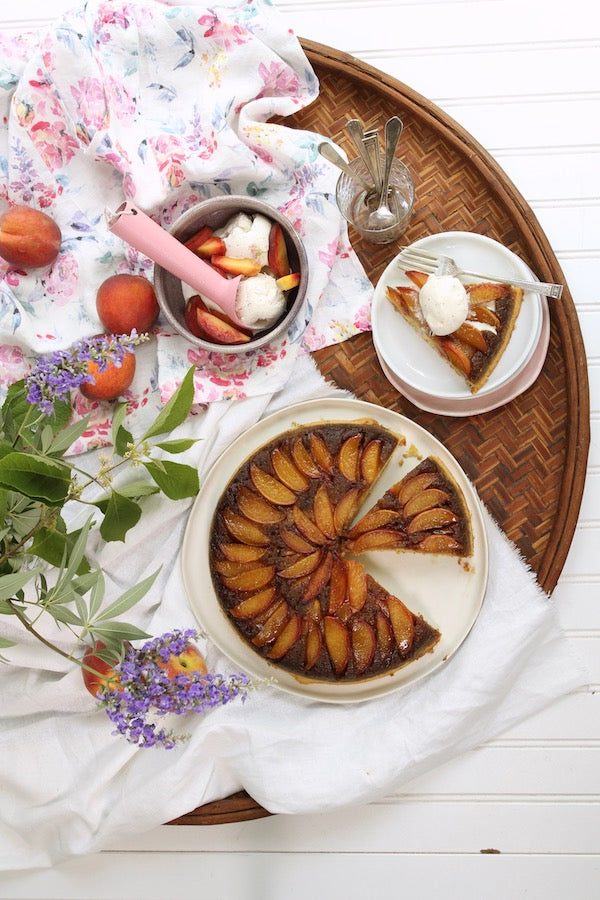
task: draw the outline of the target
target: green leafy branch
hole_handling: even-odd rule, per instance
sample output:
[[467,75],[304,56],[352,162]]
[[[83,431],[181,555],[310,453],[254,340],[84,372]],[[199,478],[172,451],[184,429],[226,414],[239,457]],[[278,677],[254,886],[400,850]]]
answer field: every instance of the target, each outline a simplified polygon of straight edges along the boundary
[[[91,515],[82,528],[69,532],[62,512],[67,502],[88,505],[103,515],[99,530],[104,541],[124,541],[129,530],[141,520],[143,497],[159,493],[175,501],[195,496],[199,488],[198,473],[194,467],[162,457],[183,453],[195,443],[195,439],[152,439],[167,435],[186,420],[193,402],[193,367],[143,436],[136,440],[125,426],[126,404],[116,405],[112,423],[112,452],[93,474],[86,472],[64,454],[89,426],[88,417],[72,422],[72,404],[67,401],[57,401],[52,416],[43,415],[27,399],[24,381],[11,386],[0,412],[0,511],[4,524],[0,532],[0,614],[14,616],[29,633],[62,655],[82,664],[74,655],[78,644],[101,640],[109,651],[119,655],[124,641],[148,637],[143,630],[119,620],[148,592],[158,572],[128,590],[108,606],[104,606],[105,582],[101,569],[91,569],[85,553],[95,514]],[[74,634],[76,643],[72,653],[65,652],[45,638],[37,622],[47,615]],[[0,634],[0,650],[15,644]],[[117,471],[125,474],[117,489],[113,482]]]

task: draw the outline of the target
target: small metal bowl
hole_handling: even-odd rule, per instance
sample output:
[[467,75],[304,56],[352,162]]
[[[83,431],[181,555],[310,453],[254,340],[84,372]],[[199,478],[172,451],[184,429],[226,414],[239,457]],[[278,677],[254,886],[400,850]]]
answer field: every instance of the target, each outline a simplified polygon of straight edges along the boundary
[[184,243],[204,226],[217,229],[223,226],[237,213],[260,214],[281,225],[285,236],[291,271],[300,273],[299,286],[288,292],[286,309],[280,319],[268,329],[253,334],[249,342],[238,344],[219,343],[200,338],[188,330],[185,323],[185,300],[181,280],[156,263],[154,273],[154,286],[157,299],[162,312],[172,327],[192,344],[207,351],[233,354],[256,349],[284,333],[290,326],[301,309],[307,288],[308,272],[307,256],[302,242],[288,219],[276,209],[263,201],[243,196],[230,195],[212,198],[201,202],[184,213],[169,230],[172,235]]

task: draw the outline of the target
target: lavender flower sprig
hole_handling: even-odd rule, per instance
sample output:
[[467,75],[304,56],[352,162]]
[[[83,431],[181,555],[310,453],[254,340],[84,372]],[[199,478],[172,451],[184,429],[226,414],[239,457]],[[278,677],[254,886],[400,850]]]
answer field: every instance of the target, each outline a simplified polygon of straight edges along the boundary
[[114,667],[119,679],[119,686],[101,692],[98,697],[116,728],[114,733],[125,736],[128,741],[141,747],[162,746],[169,750],[179,742],[187,739],[188,735],[176,735],[173,730],[158,727],[151,717],[173,714],[201,713],[220,705],[224,705],[238,697],[244,702],[250,686],[249,678],[243,674],[227,675],[194,673],[169,676],[163,667],[172,655],[179,656],[190,642],[198,639],[199,635],[194,629],[176,630],[147,642],[140,649],[130,648],[121,662]]
[[97,364],[99,373],[105,371],[110,362],[120,368],[126,353],[133,353],[136,346],[149,339],[147,334],[139,335],[134,329],[130,335],[103,335],[78,341],[66,350],[55,351],[51,355],[39,358],[34,368],[25,379],[28,403],[38,406],[44,414],[51,415],[54,411],[54,402],[68,399],[71,389],[77,388],[82,384],[95,382],[94,376],[88,372],[88,362],[92,361]]

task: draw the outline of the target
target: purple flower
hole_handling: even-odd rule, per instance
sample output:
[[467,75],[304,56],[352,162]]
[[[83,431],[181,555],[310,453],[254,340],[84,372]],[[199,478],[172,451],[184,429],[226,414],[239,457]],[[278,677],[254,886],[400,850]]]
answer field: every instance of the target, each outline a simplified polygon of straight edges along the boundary
[[239,697],[243,702],[248,695],[249,679],[244,673],[227,676],[194,672],[169,677],[164,667],[171,655],[180,655],[189,643],[200,637],[194,629],[176,630],[147,642],[140,648],[130,648],[121,662],[114,667],[119,676],[119,689],[105,689],[99,696],[108,716],[115,726],[115,733],[125,736],[128,741],[141,747],[161,746],[169,750],[187,737],[159,727],[151,718],[174,714],[201,713]]
[[70,349],[55,351],[47,357],[40,357],[25,380],[28,392],[27,400],[30,404],[38,406],[45,415],[52,415],[55,401],[64,401],[69,398],[71,390],[77,388],[85,382],[95,382],[94,378],[87,370],[88,361],[94,361],[98,366],[99,372],[105,371],[110,362],[120,367],[126,353],[133,353],[136,346],[148,339],[148,335],[139,335],[135,330],[129,335],[104,335],[78,341]]

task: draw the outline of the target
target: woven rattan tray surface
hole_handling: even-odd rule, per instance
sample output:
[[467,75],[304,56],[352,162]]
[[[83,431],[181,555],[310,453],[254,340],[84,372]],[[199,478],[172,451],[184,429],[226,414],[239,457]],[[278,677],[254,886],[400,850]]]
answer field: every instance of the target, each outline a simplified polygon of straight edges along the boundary
[[[584,483],[589,439],[589,399],[584,345],[572,299],[567,288],[560,301],[551,301],[551,335],[548,356],[538,380],[528,391],[502,408],[485,414],[458,419],[423,412],[400,395],[383,376],[369,332],[314,354],[324,376],[362,399],[385,406],[418,422],[446,445],[472,480],[491,513],[534,570],[541,586],[551,593],[563,567],[577,521]],[[400,115],[405,125],[398,153],[414,175],[416,187],[415,213],[401,243],[409,243],[431,233],[454,230],[477,232],[500,241],[527,262],[542,281],[565,283],[564,275],[532,211],[489,154],[468,133],[433,104],[403,84],[348,55],[306,40],[302,43],[320,81],[319,99],[284,124],[327,135],[354,156],[345,128],[346,120],[358,117],[366,127],[381,127],[390,115]],[[174,824],[215,824],[252,819],[269,814],[243,791],[230,797],[203,806],[176,820]],[[397,244],[381,245],[364,244],[350,228],[352,244],[374,284],[397,251]]]

